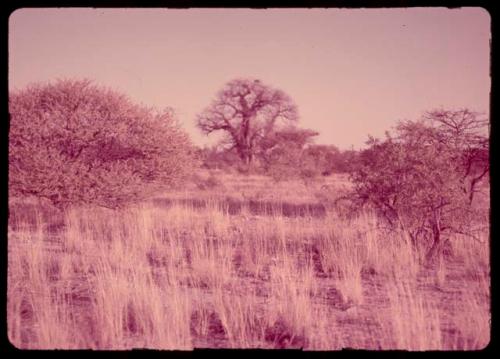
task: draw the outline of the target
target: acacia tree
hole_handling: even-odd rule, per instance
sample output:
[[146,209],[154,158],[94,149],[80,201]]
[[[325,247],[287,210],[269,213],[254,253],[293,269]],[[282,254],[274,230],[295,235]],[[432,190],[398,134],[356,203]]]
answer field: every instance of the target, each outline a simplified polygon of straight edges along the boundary
[[128,201],[138,199],[159,188],[175,185],[184,178],[193,160],[193,150],[188,136],[182,131],[170,110],[158,111],[133,104],[126,96],[93,84],[89,81],[62,80],[51,84],[35,84],[23,90],[11,93],[9,97],[10,126],[9,139],[9,195],[14,196],[32,195],[49,199],[55,205],[62,208],[74,204],[88,203],[114,208]]
[[258,154],[263,166],[267,173],[277,180],[294,177],[310,177],[315,166],[306,155],[306,150],[305,146],[312,143],[312,138],[318,135],[318,132],[312,130],[293,127],[288,127],[281,130],[274,131],[261,141]]
[[440,141],[447,144],[455,155],[454,160],[457,164],[456,169],[460,174],[460,179],[463,189],[468,195],[469,203],[472,203],[475,194],[479,185],[483,179],[487,178],[490,169],[489,158],[489,122],[487,118],[481,117],[479,113],[471,111],[467,109],[462,109],[457,111],[441,110],[430,111],[423,117],[433,123],[441,137]]
[[476,224],[481,225],[487,216],[487,209],[473,206],[473,199],[479,184],[489,170],[487,127],[488,122],[469,110],[458,111],[434,111],[427,113],[423,120],[400,122],[396,128],[396,136],[392,137],[388,132],[384,141],[372,138],[368,142],[369,147],[359,155],[359,164],[350,172],[354,187],[354,202],[358,208],[368,205],[376,210],[390,227],[403,229],[416,244],[423,238],[429,238],[433,241],[427,256],[434,257],[454,232],[476,237]]
[[298,117],[297,107],[286,93],[262,83],[258,80],[248,79],[236,79],[227,83],[210,106],[197,116],[197,125],[203,133],[208,134],[215,132],[222,132],[224,136],[223,143],[227,145],[228,150],[235,149],[243,162],[247,165],[251,163],[259,147],[259,143],[273,132],[277,126],[283,123],[293,123],[297,121]]
[[336,171],[338,164],[340,160],[340,151],[336,146],[332,145],[309,145],[305,151],[305,156],[309,165],[310,169],[314,174],[315,176],[320,175],[329,175]]

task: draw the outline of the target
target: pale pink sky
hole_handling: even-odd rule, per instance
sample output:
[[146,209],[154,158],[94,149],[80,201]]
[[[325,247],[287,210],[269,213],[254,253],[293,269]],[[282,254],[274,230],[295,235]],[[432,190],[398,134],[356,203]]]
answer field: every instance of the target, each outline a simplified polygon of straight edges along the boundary
[[228,81],[236,77],[253,77],[287,92],[298,105],[301,117],[300,126],[320,131],[316,143],[334,144],[343,149],[363,146],[368,134],[380,136],[399,119],[416,119],[424,111],[438,107],[451,108],[467,107],[488,114],[490,85],[489,68],[490,16],[481,8],[448,9],[444,8],[403,9],[284,9],[261,10],[239,9],[19,9],[11,15],[9,25],[9,88],[20,89],[32,82],[52,80],[58,78],[88,78],[126,93],[135,101],[158,107],[173,106],[182,124],[197,144],[212,143],[195,128],[195,115],[208,105],[218,90]]

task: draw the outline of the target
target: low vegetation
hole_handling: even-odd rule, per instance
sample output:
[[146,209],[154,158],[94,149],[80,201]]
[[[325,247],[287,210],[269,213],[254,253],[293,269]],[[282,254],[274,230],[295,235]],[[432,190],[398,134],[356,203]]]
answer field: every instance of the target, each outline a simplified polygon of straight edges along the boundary
[[[8,334],[13,345],[24,348],[88,348],[111,349],[141,347],[167,349],[190,349],[195,347],[266,348],[303,348],[307,350],[332,350],[344,348],[429,350],[434,349],[480,349],[489,343],[489,258],[488,233],[482,234],[478,242],[457,233],[436,265],[428,266],[424,258],[427,248],[414,246],[403,231],[383,232],[374,213],[365,212],[349,220],[340,218],[334,207],[318,202],[316,198],[325,188],[340,193],[348,184],[340,178],[332,177],[307,185],[299,181],[290,181],[284,186],[265,177],[201,172],[196,183],[190,183],[185,190],[160,197],[150,202],[114,211],[92,207],[73,208],[62,213],[38,202],[12,203],[9,230]],[[225,187],[224,192],[210,186],[200,189],[198,182],[214,178]]]

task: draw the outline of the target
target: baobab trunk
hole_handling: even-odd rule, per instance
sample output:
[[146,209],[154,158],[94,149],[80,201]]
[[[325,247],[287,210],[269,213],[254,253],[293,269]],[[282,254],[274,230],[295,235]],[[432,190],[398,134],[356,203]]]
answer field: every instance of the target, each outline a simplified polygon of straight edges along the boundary
[[433,243],[431,247],[426,256],[428,260],[432,260],[441,254],[442,247],[441,238],[441,229],[439,223],[439,222],[433,224]]
[[252,160],[252,156],[251,152],[247,149],[241,149],[237,152],[239,152],[239,156],[241,160],[246,166],[250,165],[250,164]]

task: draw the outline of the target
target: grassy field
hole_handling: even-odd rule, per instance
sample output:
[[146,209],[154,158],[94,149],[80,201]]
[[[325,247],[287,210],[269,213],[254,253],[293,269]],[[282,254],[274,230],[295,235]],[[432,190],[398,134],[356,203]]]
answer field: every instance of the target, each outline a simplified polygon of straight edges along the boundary
[[481,349],[488,344],[490,337],[490,275],[488,233],[484,233],[481,242],[458,236],[453,238],[444,255],[433,264],[423,261],[426,243],[415,249],[402,233],[387,233],[378,228],[377,218],[368,212],[349,220],[341,218],[330,200],[350,186],[347,179],[333,176],[306,184],[297,181],[276,183],[265,177],[218,173],[198,173],[184,190],[158,197],[146,203],[116,211],[99,208],[74,208],[63,213],[35,201],[11,201],[8,240],[8,336],[15,347],[43,349],[62,348],[123,349],[131,348],[190,349],[197,347],[253,348],[302,348],[306,350],[334,350],[348,347],[362,349],[457,350]]

